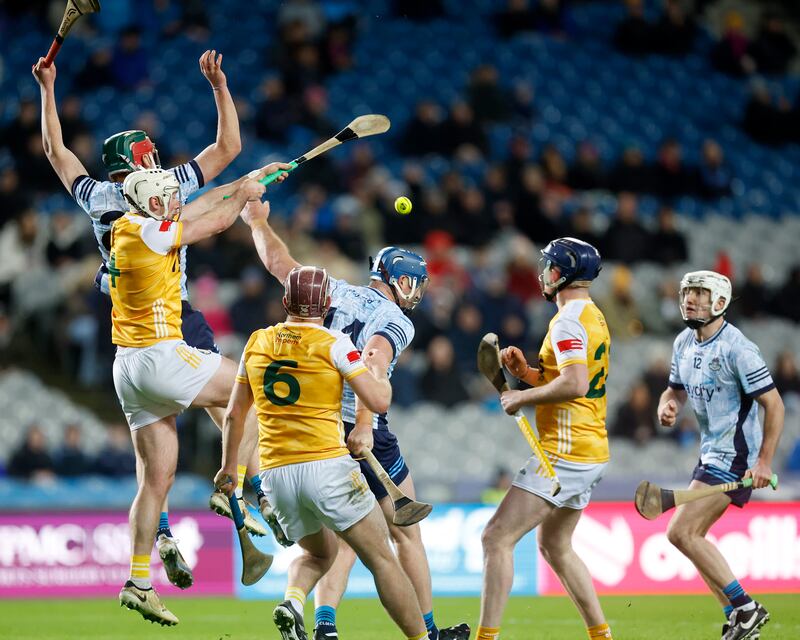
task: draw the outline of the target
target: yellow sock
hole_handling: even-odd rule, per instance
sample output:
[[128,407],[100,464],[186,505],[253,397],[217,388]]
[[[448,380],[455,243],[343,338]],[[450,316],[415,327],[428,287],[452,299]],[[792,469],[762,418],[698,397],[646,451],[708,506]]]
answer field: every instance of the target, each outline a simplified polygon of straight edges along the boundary
[[306,594],[301,588],[289,586],[286,590],[285,595],[285,600],[288,600],[299,614],[303,616],[306,599]]
[[243,489],[247,471],[246,465],[237,465],[237,472],[238,476],[237,481],[237,487],[235,491],[235,495],[240,498],[243,494]]
[[609,625],[606,623],[602,623],[602,624],[589,627],[587,629],[588,636],[590,640],[612,640],[612,637]]
[[500,628],[494,628],[479,626],[477,631],[476,640],[495,640],[499,638],[500,632]]
[[418,635],[408,637],[408,640],[424,640],[428,638],[428,632],[426,631]]
[[131,555],[130,572],[130,580],[139,588],[150,588],[150,555]]

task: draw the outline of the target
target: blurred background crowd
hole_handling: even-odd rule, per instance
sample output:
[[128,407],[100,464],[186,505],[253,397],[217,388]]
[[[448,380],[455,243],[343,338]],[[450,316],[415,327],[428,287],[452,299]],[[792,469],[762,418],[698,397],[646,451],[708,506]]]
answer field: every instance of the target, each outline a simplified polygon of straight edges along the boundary
[[[387,113],[393,124],[387,136],[342,148],[305,165],[269,192],[275,225],[298,261],[323,265],[336,277],[366,284],[368,257],[386,243],[417,248],[427,258],[432,284],[413,320],[417,334],[393,375],[394,404],[390,419],[423,490],[433,498],[491,499],[506,486],[518,435],[501,416],[495,395],[475,369],[475,346],[487,330],[535,357],[555,307],[542,299],[537,282],[538,249],[557,236],[574,235],[598,246],[605,267],[592,293],[611,326],[612,344],[608,421],[617,478],[622,491],[640,466],[680,478],[693,464],[698,432],[690,414],[671,432],[657,426],[654,407],[666,383],[672,337],[683,328],[676,300],[681,273],[710,267],[731,277],[736,298],[728,316],[761,346],[789,410],[778,462],[781,470],[800,472],[800,332],[800,262],[795,251],[800,234],[800,84],[797,77],[798,9],[793,3],[715,0],[487,0],[253,1],[244,20],[235,0],[115,0],[73,31],[58,60],[57,98],[65,140],[95,178],[104,178],[99,149],[104,138],[122,129],[143,128],[155,139],[164,167],[186,162],[214,140],[216,124],[212,94],[196,65],[204,49],[218,49],[240,115],[244,150],[222,178],[229,180],[269,161],[295,157],[363,112]],[[37,55],[46,53],[64,2],[6,0],[0,10],[0,468],[10,477],[40,480],[88,474],[110,477],[133,473],[130,445],[112,386],[109,300],[93,287],[99,258],[89,220],[61,186],[42,151],[37,87],[29,71]],[[281,289],[258,262],[247,227],[238,222],[229,232],[190,247],[187,263],[192,305],[204,312],[223,352],[236,359],[252,330],[282,320]],[[218,464],[218,435],[203,413],[188,412],[181,417],[181,470],[206,474]],[[445,469],[431,440],[463,454],[463,470]],[[408,195],[415,207],[409,216],[399,216],[391,205],[397,195]]]

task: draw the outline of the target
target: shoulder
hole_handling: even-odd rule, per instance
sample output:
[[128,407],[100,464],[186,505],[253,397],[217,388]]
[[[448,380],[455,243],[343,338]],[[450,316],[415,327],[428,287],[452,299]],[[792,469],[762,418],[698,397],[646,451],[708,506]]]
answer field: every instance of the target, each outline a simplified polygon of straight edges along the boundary
[[760,354],[760,349],[753,341],[746,337],[742,331],[733,325],[727,324],[723,333],[723,343],[730,354],[733,356],[740,353],[751,353]]
[[693,330],[687,327],[677,335],[673,343],[673,349],[676,351],[680,351],[686,348],[692,342],[694,338],[694,334]]

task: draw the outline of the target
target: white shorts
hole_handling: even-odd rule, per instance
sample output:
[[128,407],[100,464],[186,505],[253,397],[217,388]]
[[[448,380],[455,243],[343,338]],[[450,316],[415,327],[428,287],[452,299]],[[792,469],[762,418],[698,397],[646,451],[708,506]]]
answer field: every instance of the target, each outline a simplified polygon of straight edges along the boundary
[[591,464],[573,462],[559,459],[553,466],[562,488],[556,497],[551,495],[552,482],[546,475],[536,474],[541,465],[535,456],[531,456],[515,477],[512,485],[534,494],[559,508],[567,508],[581,510],[588,505],[593,488],[599,483],[607,466],[608,462]]
[[118,348],[113,367],[114,384],[122,408],[132,431],[153,423],[165,417],[177,414],[189,407],[196,397],[217,371],[221,363],[221,356],[217,353],[188,346],[183,340],[168,340],[143,348]]
[[348,454],[336,458],[285,465],[261,471],[262,486],[282,528],[289,538],[296,541],[318,532],[324,526],[337,532],[346,530],[367,516],[376,504],[374,496],[370,490],[358,464]]

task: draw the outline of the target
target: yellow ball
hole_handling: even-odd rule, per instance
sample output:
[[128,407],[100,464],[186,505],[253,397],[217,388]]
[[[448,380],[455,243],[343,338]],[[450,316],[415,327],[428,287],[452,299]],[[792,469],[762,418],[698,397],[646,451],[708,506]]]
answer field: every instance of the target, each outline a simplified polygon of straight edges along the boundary
[[412,204],[409,198],[402,196],[396,199],[394,203],[395,210],[402,215],[407,215],[412,209]]

